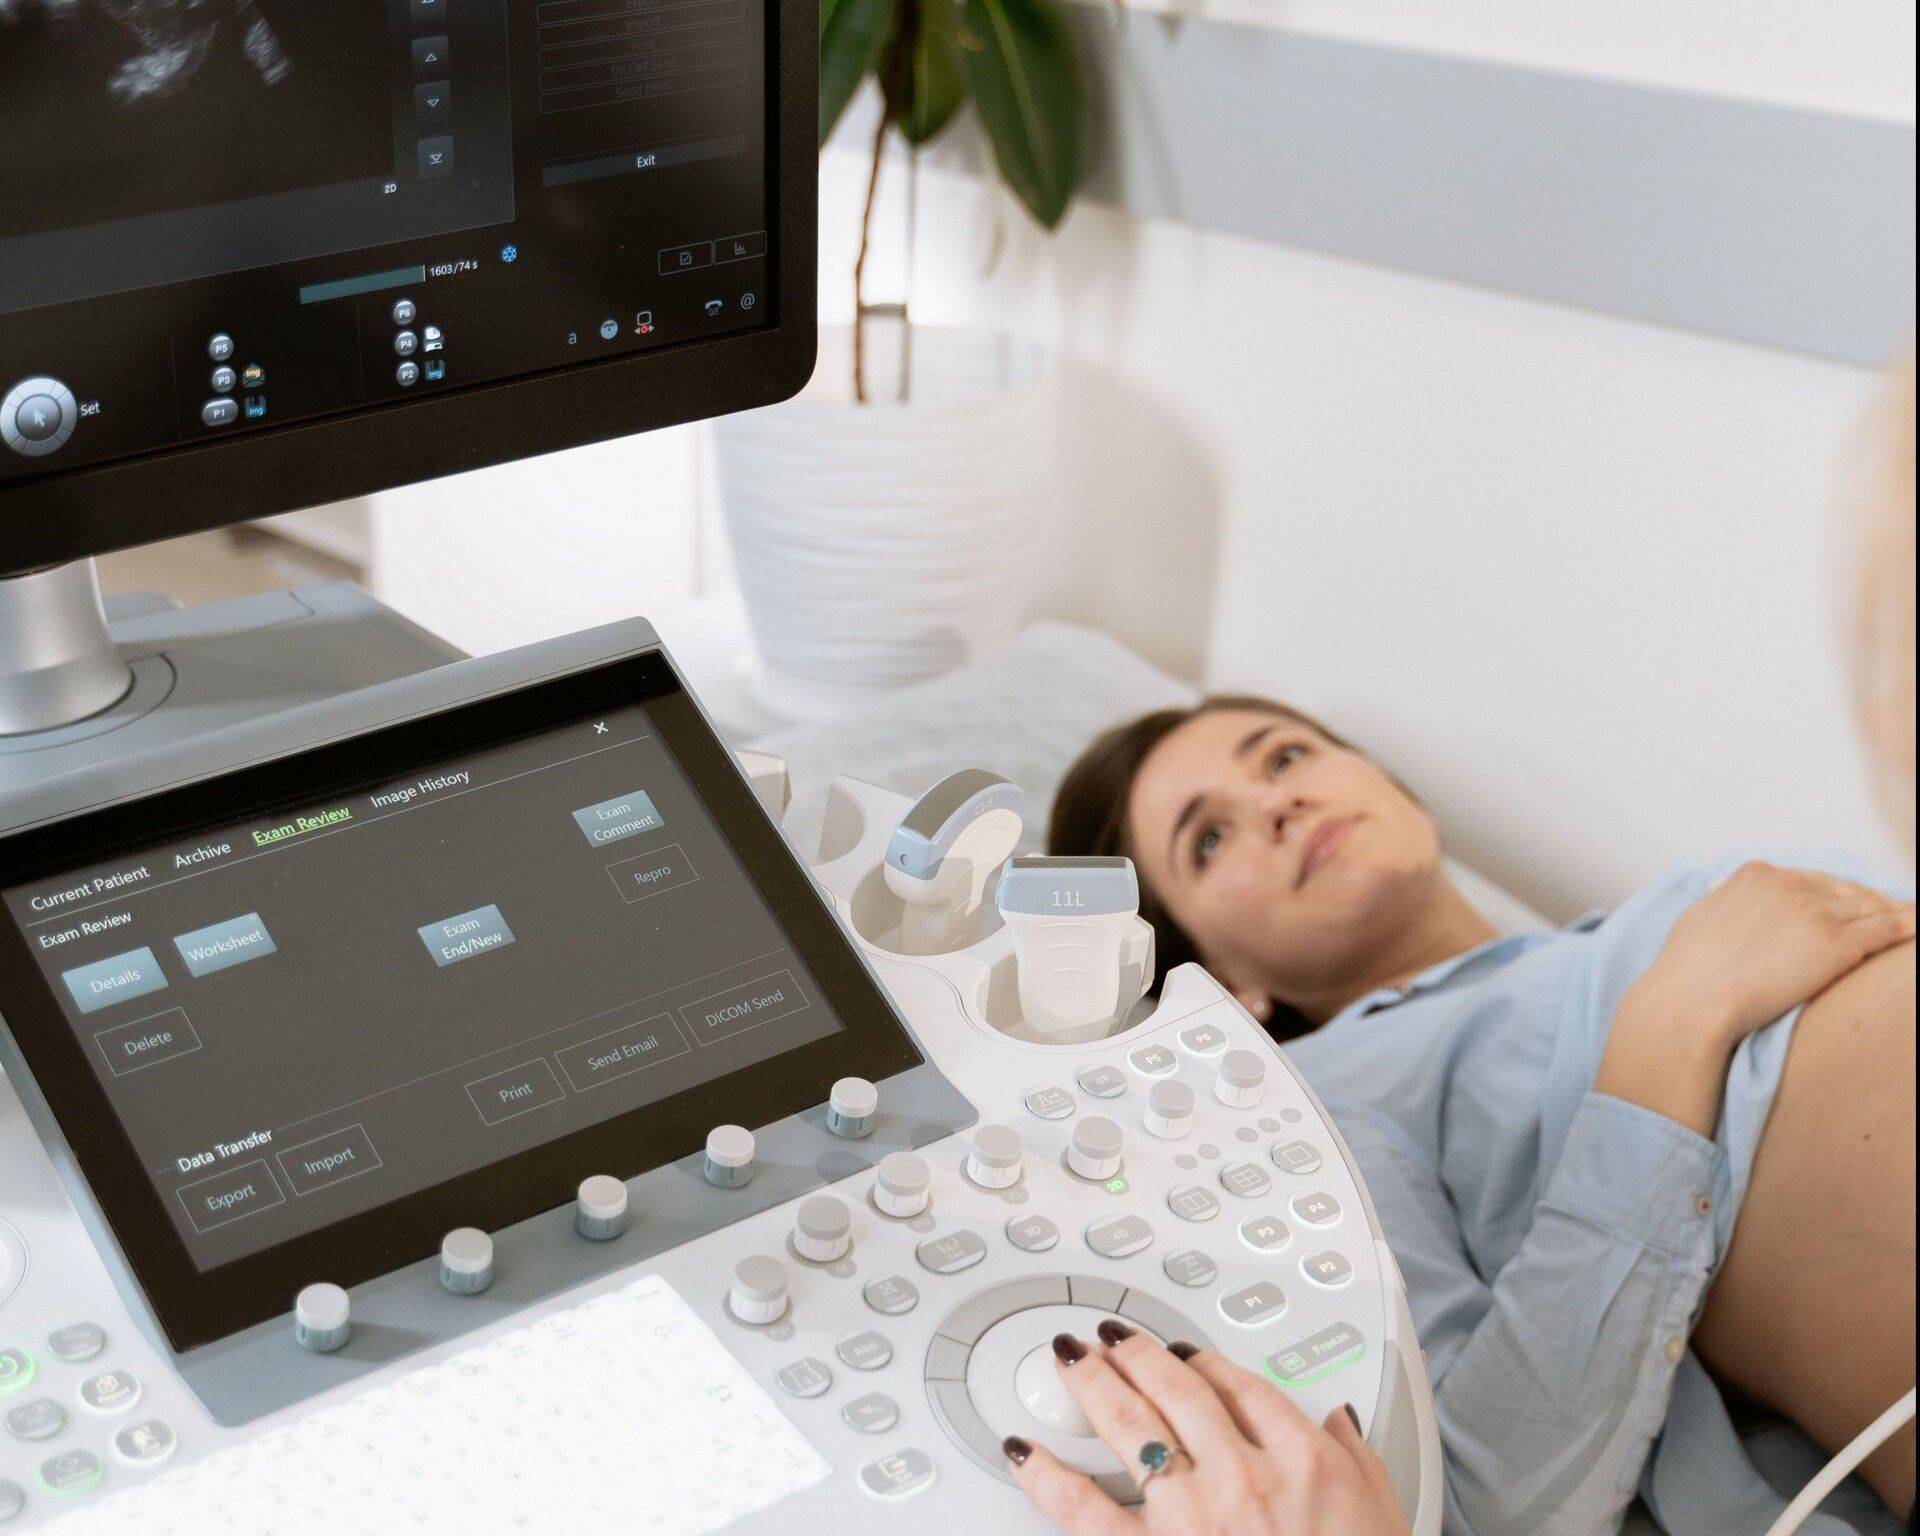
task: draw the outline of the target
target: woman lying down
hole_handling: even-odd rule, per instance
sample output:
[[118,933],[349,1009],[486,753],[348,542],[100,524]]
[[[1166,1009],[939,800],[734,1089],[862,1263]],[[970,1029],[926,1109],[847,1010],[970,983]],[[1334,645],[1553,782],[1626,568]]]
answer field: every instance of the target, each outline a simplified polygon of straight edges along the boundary
[[[1197,958],[1285,1045],[1348,1139],[1404,1273],[1431,1370],[1448,1461],[1448,1530],[1462,1536],[1578,1536],[1616,1531],[1639,1493],[1672,1536],[1765,1532],[1783,1507],[1742,1451],[1727,1404],[1748,1401],[1787,1417],[1832,1456],[1914,1385],[1915,1352],[1915,921],[1913,907],[1838,864],[1806,871],[1757,863],[1679,867],[1610,913],[1558,933],[1501,939],[1447,878],[1434,821],[1407,788],[1327,728],[1270,701],[1233,697],[1143,718],[1096,741],[1068,776],[1052,818],[1053,852],[1131,856],[1165,966]],[[1915,1439],[1911,1425],[1864,1466],[1870,1486],[1902,1517],[1915,1503]]]

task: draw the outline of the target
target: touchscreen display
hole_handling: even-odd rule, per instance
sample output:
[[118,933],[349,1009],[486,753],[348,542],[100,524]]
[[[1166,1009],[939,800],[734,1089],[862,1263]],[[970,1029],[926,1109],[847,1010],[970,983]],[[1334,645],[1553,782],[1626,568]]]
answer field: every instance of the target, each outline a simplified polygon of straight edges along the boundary
[[839,1033],[843,1023],[715,822],[644,704],[628,704],[376,782],[6,889],[5,905],[195,1266],[205,1272]]

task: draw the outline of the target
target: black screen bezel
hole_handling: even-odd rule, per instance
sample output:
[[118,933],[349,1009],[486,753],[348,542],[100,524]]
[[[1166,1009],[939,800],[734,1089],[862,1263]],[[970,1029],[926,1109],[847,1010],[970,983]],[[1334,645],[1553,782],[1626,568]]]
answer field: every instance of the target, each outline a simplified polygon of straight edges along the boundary
[[350,1286],[428,1257],[449,1229],[473,1224],[494,1231],[565,1203],[593,1172],[631,1177],[698,1152],[716,1122],[762,1126],[822,1104],[836,1078],[856,1074],[879,1082],[925,1061],[818,890],[661,653],[649,653],[340,740],[0,839],[0,887],[10,889],[177,838],[416,772],[425,764],[580,721],[619,705],[641,703],[845,1027],[818,1041],[211,1270],[199,1270],[113,1110],[101,1082],[12,914],[0,915],[0,987],[6,1027],[173,1348],[183,1353],[284,1313],[301,1287],[321,1278]]
[[814,371],[817,338],[818,0],[775,0],[768,6],[768,220],[772,282],[766,324],[754,330],[523,376],[114,461],[0,484],[0,579],[106,553],[637,433],[777,403],[797,393]]

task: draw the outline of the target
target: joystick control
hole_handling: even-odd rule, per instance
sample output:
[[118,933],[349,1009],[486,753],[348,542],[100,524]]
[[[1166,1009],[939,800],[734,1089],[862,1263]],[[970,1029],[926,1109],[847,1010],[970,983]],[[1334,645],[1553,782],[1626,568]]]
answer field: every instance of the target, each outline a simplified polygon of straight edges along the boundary
[[845,1202],[831,1195],[816,1195],[800,1203],[792,1236],[794,1250],[803,1258],[815,1263],[832,1263],[846,1256],[852,1245],[852,1214]]
[[1086,1116],[1077,1124],[1067,1155],[1068,1166],[1074,1174],[1089,1181],[1104,1182],[1118,1174],[1122,1165],[1123,1130],[1116,1122],[1101,1116]]
[[1186,1135],[1192,1124],[1195,1099],[1191,1088],[1177,1081],[1163,1080],[1152,1084],[1143,1113],[1143,1124],[1150,1134],[1163,1139],[1178,1139]]
[[977,1185],[992,1190],[1006,1189],[1019,1182],[1022,1174],[1023,1147],[1019,1133],[1007,1125],[989,1124],[976,1127],[966,1167],[967,1176]]
[[736,1188],[744,1186],[751,1180],[755,1149],[755,1139],[752,1132],[738,1125],[721,1125],[710,1132],[706,1142],[704,1172],[709,1182],[721,1188]]
[[728,1309],[737,1320],[750,1326],[764,1326],[778,1321],[785,1316],[789,1306],[788,1281],[785,1267],[776,1259],[763,1255],[753,1255],[743,1259],[736,1265],[728,1297]]
[[879,1096],[876,1086],[865,1078],[847,1077],[836,1081],[831,1090],[827,1119],[828,1128],[833,1134],[848,1139],[859,1139],[869,1135],[873,1129],[878,1108]]
[[894,1152],[885,1157],[878,1166],[873,1199],[877,1207],[888,1216],[905,1219],[920,1215],[930,1204],[931,1171],[925,1159],[914,1153]]
[[583,1181],[578,1188],[575,1217],[576,1231],[583,1237],[593,1241],[611,1241],[623,1235],[627,1226],[629,1198],[627,1187],[622,1181],[607,1175],[594,1175]]
[[1266,1065],[1259,1055],[1247,1049],[1233,1049],[1221,1058],[1215,1088],[1216,1097],[1223,1103],[1233,1108],[1249,1108],[1258,1103],[1262,1095],[1266,1073]]
[[304,1348],[318,1354],[333,1353],[344,1347],[351,1337],[351,1302],[348,1293],[340,1286],[329,1283],[316,1283],[303,1288],[297,1296],[294,1309],[294,1332],[297,1342]]

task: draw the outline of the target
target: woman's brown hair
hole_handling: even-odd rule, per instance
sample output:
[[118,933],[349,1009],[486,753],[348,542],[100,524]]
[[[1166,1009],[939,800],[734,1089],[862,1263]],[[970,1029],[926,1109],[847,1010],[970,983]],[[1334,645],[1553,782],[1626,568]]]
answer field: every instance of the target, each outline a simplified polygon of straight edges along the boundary
[[[1131,792],[1143,764],[1156,747],[1183,724],[1207,714],[1229,711],[1263,714],[1306,727],[1339,748],[1353,750],[1351,744],[1308,715],[1276,701],[1254,695],[1214,695],[1190,707],[1159,710],[1110,729],[1095,739],[1069,769],[1056,796],[1050,821],[1047,847],[1056,855],[1134,857],[1126,828]],[[1140,881],[1141,914],[1156,931],[1156,985],[1174,966],[1201,958],[1191,938],[1169,915],[1143,876]],[[1284,1020],[1274,1020],[1275,1033],[1290,1033]]]

